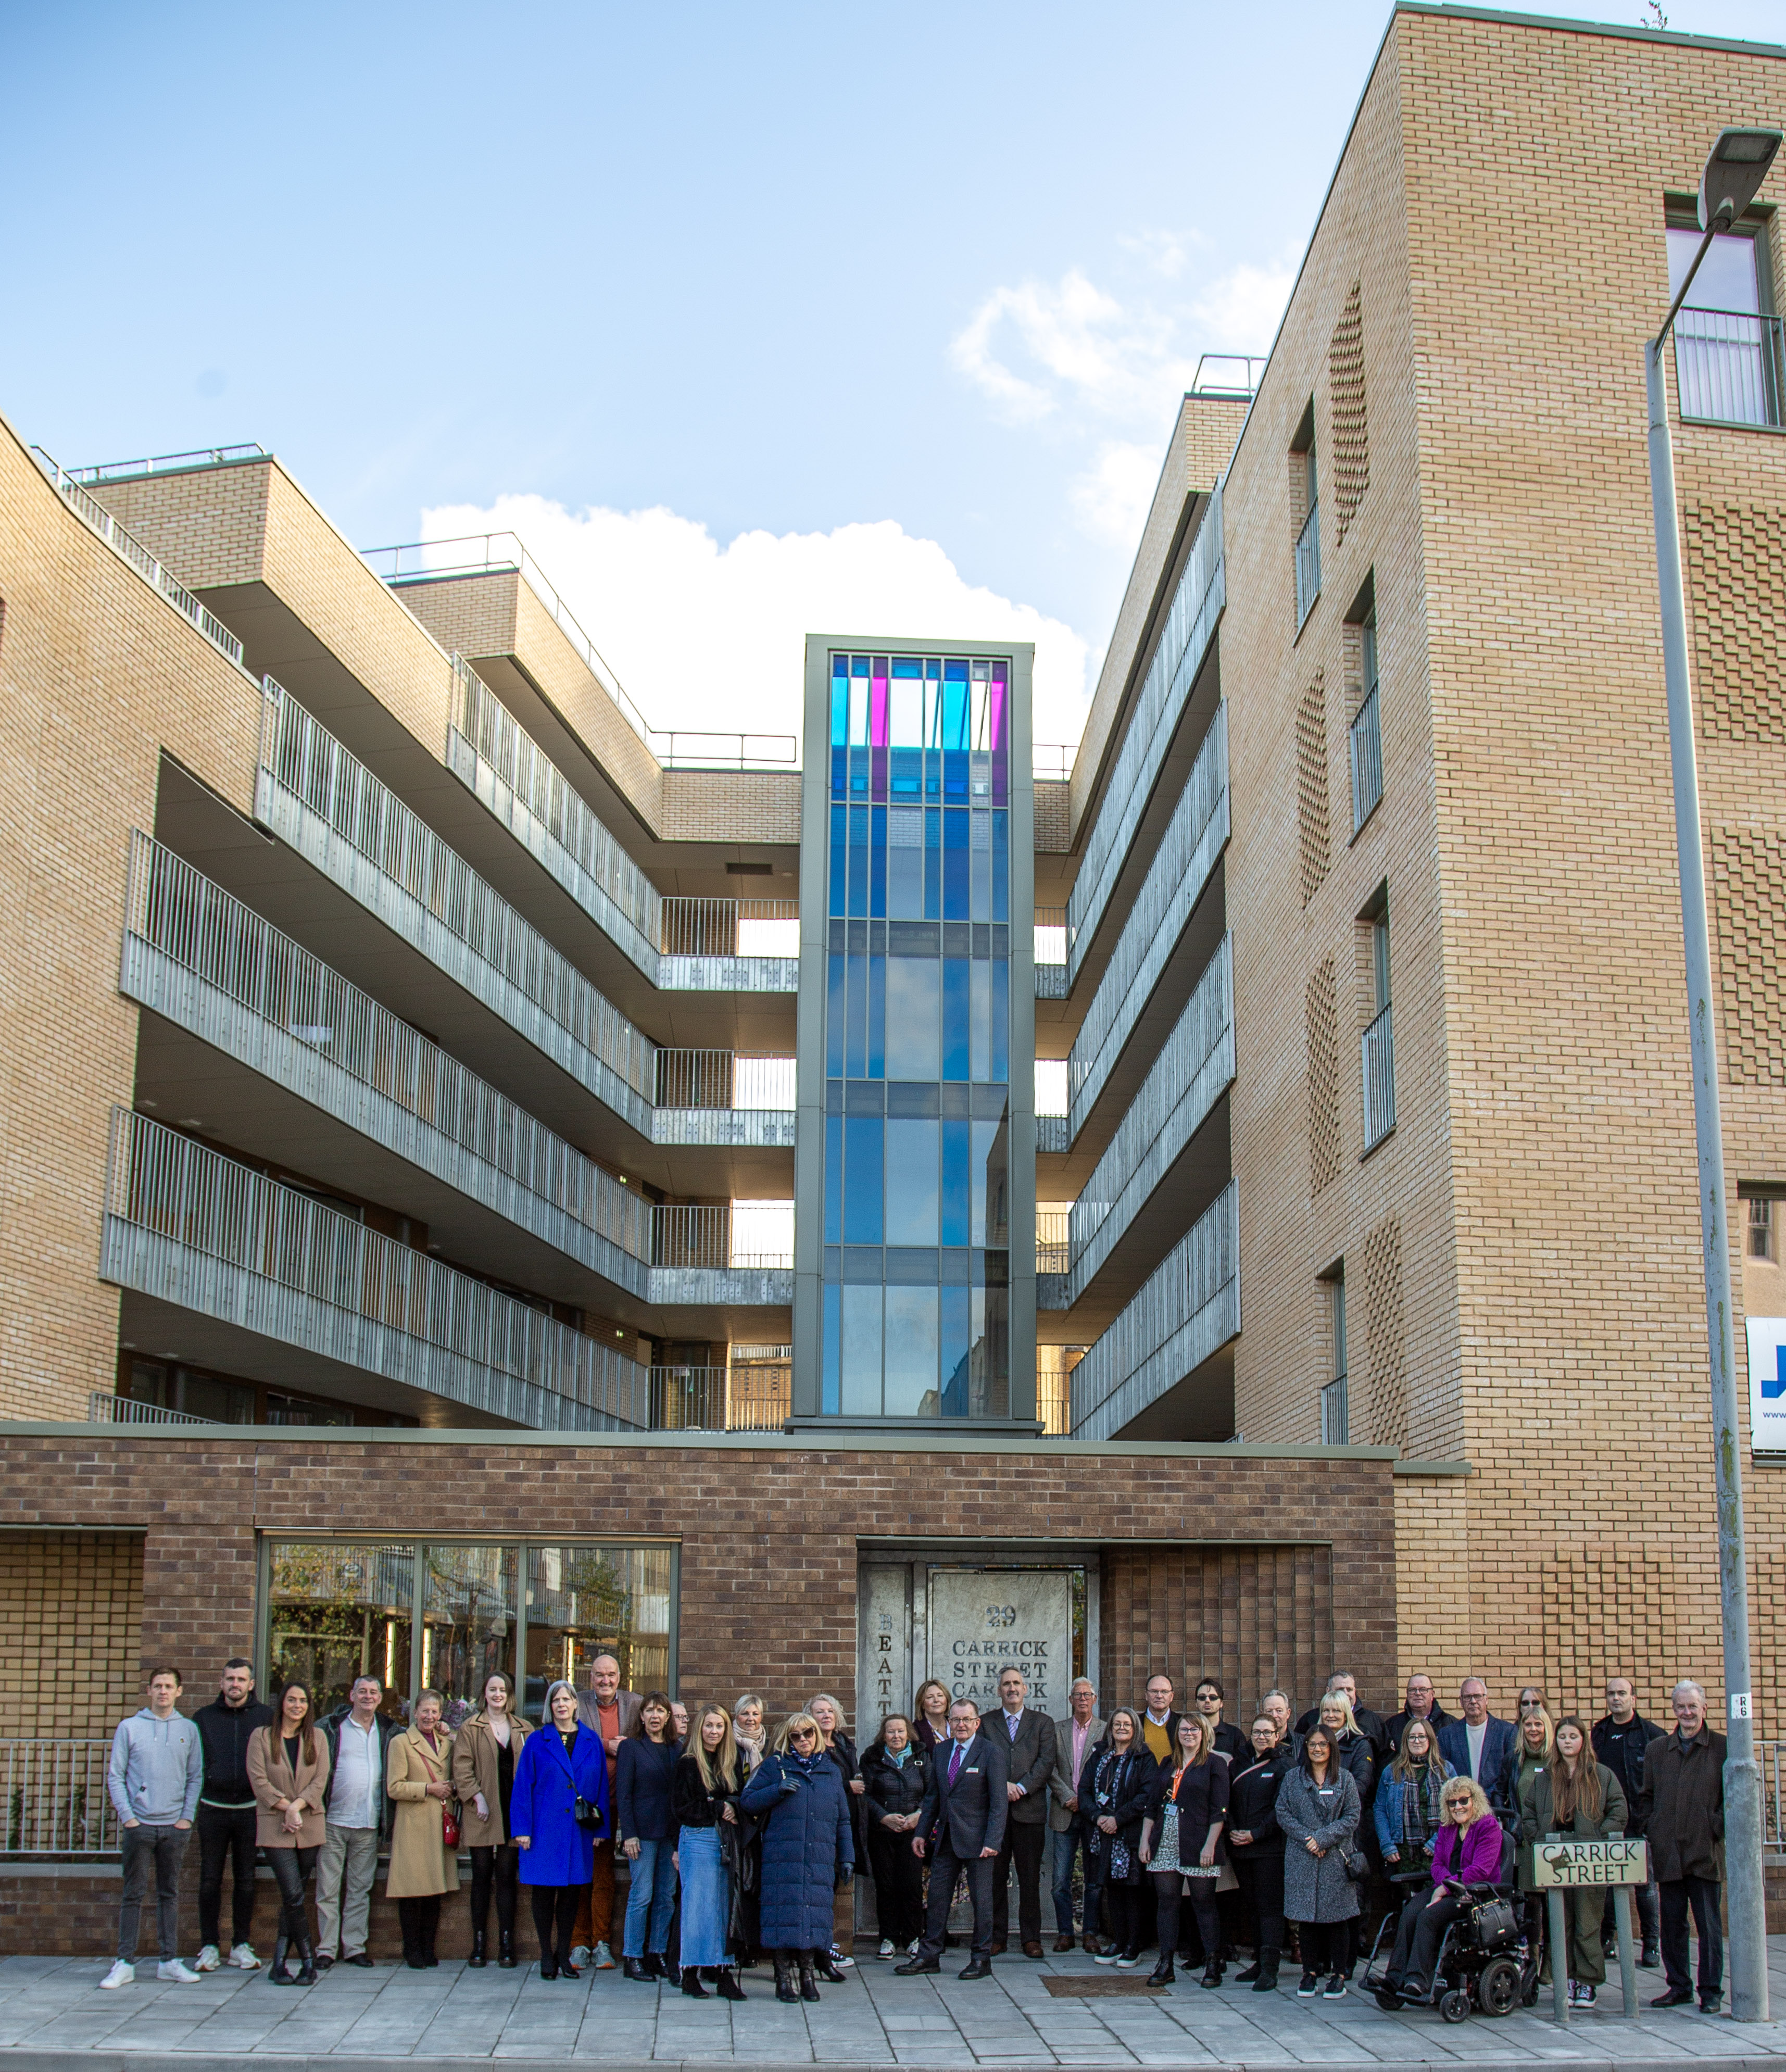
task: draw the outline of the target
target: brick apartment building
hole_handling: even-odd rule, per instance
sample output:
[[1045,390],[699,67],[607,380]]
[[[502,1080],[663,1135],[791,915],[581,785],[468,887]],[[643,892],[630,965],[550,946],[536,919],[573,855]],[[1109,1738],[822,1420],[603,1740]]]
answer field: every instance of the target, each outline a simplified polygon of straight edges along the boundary
[[[0,1679],[22,1735],[102,1732],[153,1658],[182,1659],[196,1698],[228,1652],[339,1688],[357,1666],[464,1699],[502,1662],[531,1696],[602,1644],[687,1693],[836,1689],[866,1720],[934,1670],[961,1684],[979,1625],[1022,1626],[1053,1668],[1131,1692],[1153,1667],[1310,1696],[1337,1655],[1380,1704],[1414,1667],[1587,1707],[1616,1663],[1653,1710],[1677,1673],[1722,1691],[1697,1197],[1640,367],[1710,140],[1781,105],[1786,51],[1450,6],[1398,5],[1392,16],[1257,389],[1185,397],[1070,776],[1034,775],[1024,649],[851,633],[808,641],[803,744],[654,734],[519,541],[356,553],[276,459],[255,448],[70,472],[0,437],[0,691],[14,772],[3,845],[8,1057],[0,1348]],[[1775,945],[1786,927],[1786,511],[1776,173],[1715,259],[1669,356],[1719,976],[1725,1110],[1746,1314],[1786,1316],[1776,1198],[1786,1198],[1786,1030]],[[1761,1732],[1786,1703],[1780,1478],[1747,1458]]]

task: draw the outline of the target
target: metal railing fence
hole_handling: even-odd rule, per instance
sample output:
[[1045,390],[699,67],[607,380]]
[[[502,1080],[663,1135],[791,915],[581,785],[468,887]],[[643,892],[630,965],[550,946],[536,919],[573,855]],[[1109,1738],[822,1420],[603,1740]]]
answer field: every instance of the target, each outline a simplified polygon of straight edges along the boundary
[[[236,668],[242,668],[243,643],[194,594],[183,587],[153,555],[40,446],[31,449],[51,483],[76,515]],[[93,471],[86,471],[90,479],[97,479]]]
[[96,1737],[20,1737],[0,1740],[0,1770],[4,1775],[4,1827],[0,1852],[10,1856],[92,1856],[118,1852],[120,1824],[109,1796],[108,1776],[112,1739]]
[[792,1111],[795,1106],[795,1059],[784,1055],[742,1055],[725,1050],[697,1049],[659,1049],[655,1104],[659,1108]]
[[1379,718],[1378,687],[1373,684],[1349,726],[1349,753],[1353,833],[1361,828],[1381,799],[1382,787],[1382,754]]
[[1070,1211],[1064,1207],[1039,1208],[1037,1212],[1036,1270],[1038,1274],[1064,1274],[1070,1269]]
[[117,1396],[108,1392],[94,1391],[89,1392],[89,1423],[126,1424],[169,1424],[183,1425],[214,1425],[217,1421],[149,1402]]
[[271,458],[269,450],[256,441],[209,448],[192,450],[85,467],[68,471],[72,479],[80,483],[91,483]]
[[799,957],[799,901],[782,898],[664,896],[661,900],[659,947],[665,956],[700,957]]
[[1786,320],[1779,316],[1688,307],[1680,310],[1673,331],[1678,406],[1682,417],[1755,427],[1779,427],[1786,423]]
[[1386,1005],[1363,1033],[1361,1040],[1365,1149],[1368,1151],[1382,1141],[1395,1126],[1392,1009]]
[[1062,906],[1038,905],[1034,911],[1034,961],[1039,965],[1064,966],[1067,962],[1067,910]]
[[1295,546],[1295,573],[1298,627],[1299,631],[1320,592],[1321,585],[1319,508],[1318,500],[1311,504]]

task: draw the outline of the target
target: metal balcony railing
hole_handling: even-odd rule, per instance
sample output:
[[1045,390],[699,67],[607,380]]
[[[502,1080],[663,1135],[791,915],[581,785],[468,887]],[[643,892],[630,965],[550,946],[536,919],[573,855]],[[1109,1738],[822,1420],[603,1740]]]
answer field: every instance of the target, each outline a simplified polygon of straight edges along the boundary
[[519,574],[645,746],[665,767],[795,767],[799,758],[796,735],[669,731],[651,727],[518,536],[507,532],[367,549],[361,557],[385,582],[399,590],[409,583],[477,574],[511,572]]
[[1225,604],[1222,496],[1219,486],[1209,499],[1164,624],[1100,807],[1088,836],[1068,908],[1069,959],[1075,972],[1112,894]]
[[108,1392],[90,1391],[88,1421],[94,1424],[215,1425],[217,1421],[150,1403],[120,1396]]
[[1065,1274],[1070,1264],[1070,1211],[1065,1208],[1039,1208],[1037,1212],[1036,1272],[1039,1274]]
[[684,957],[749,957],[799,959],[799,902],[794,899],[665,897],[661,900],[659,947],[665,956]]
[[1038,905],[1034,911],[1034,959],[1037,965],[1065,965],[1067,962],[1067,910],[1061,906]]
[[1349,731],[1350,768],[1353,833],[1361,828],[1380,800],[1383,789],[1377,686],[1373,684],[1353,721]]
[[1361,1040],[1365,1148],[1368,1151],[1383,1140],[1395,1127],[1392,1010],[1386,1004],[1363,1034]]
[[795,1059],[784,1055],[745,1055],[719,1050],[659,1049],[657,1054],[656,1106],[661,1109],[708,1109],[792,1112],[795,1108]]
[[775,1363],[735,1363],[731,1367],[654,1367],[651,1371],[652,1429],[671,1431],[780,1431],[790,1412],[790,1360]]
[[1077,1438],[1106,1439],[1115,1436],[1240,1330],[1237,1186],[1231,1180],[1214,1203],[1198,1220],[1075,1367],[1072,1375],[1072,1435]]
[[271,458],[269,450],[253,442],[205,449],[198,449],[81,467],[67,471],[75,481],[91,484],[159,473],[178,472]]
[[[31,449],[46,476],[77,516],[237,668],[242,668],[243,643],[197,598],[178,582],[164,566],[67,471],[39,446]],[[89,479],[101,479],[101,471],[83,471]]]
[[88,1857],[118,1853],[119,1823],[109,1799],[107,1782],[112,1741],[108,1737],[20,1737],[0,1740],[0,1780],[5,1793],[0,1808],[0,1853],[13,1857]]
[[102,1278],[534,1429],[635,1429],[648,1422],[647,1373],[602,1342],[142,1116],[121,1109],[113,1112]]
[[1679,311],[1673,332],[1678,405],[1681,417],[1728,425],[1777,428],[1786,423],[1786,388],[1783,388],[1783,371],[1786,371],[1786,336],[1780,316],[1688,307]]
[[1321,588],[1319,506],[1318,500],[1311,504],[1295,546],[1295,566],[1297,618],[1299,632],[1318,595]]

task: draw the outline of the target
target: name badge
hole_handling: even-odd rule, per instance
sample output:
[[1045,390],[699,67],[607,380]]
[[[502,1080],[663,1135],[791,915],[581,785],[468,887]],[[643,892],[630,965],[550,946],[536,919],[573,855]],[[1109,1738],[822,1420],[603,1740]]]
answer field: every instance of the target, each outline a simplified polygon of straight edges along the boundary
[[966,1775],[979,1774],[979,1771],[978,1766],[964,1766],[960,1774]]

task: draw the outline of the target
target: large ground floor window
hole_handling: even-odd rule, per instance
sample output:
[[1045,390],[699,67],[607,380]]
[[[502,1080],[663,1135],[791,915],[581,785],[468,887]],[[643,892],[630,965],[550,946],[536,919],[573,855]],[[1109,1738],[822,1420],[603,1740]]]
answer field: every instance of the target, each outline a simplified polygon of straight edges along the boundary
[[420,1690],[430,1687],[443,1693],[451,1728],[476,1707],[487,1677],[499,1668],[518,1680],[523,1710],[537,1720],[550,1683],[562,1676],[582,1687],[596,1655],[611,1652],[620,1662],[623,1688],[675,1688],[680,1548],[675,1543],[404,1541],[270,1538],[263,1541],[261,1688],[271,1695],[295,1678],[307,1684],[319,1714],[344,1704],[355,1677],[370,1671],[384,1684],[386,1713],[405,1720]]

